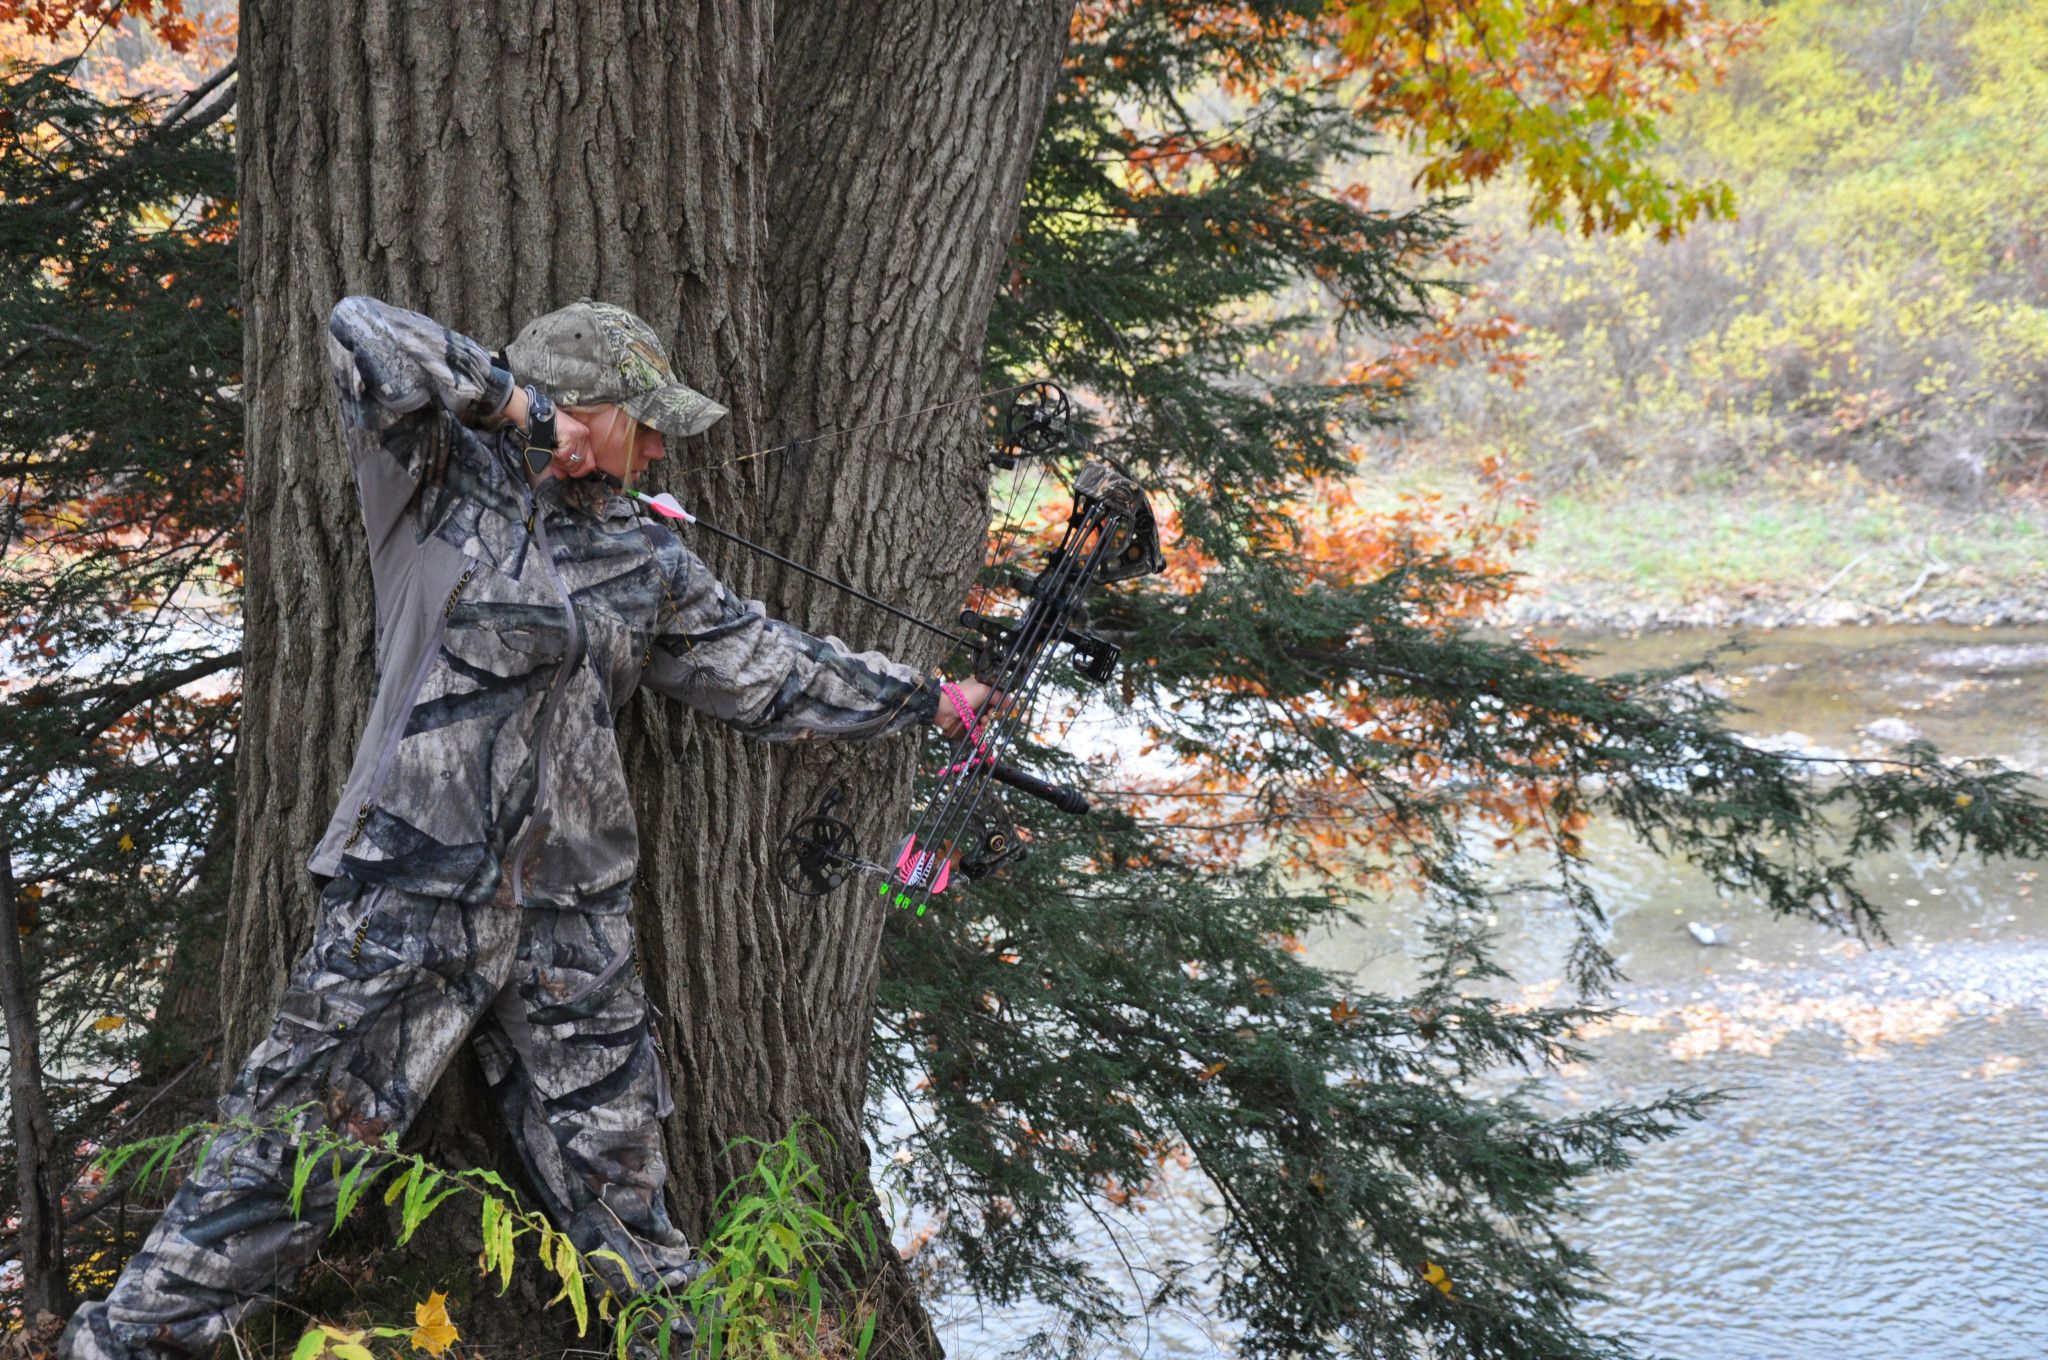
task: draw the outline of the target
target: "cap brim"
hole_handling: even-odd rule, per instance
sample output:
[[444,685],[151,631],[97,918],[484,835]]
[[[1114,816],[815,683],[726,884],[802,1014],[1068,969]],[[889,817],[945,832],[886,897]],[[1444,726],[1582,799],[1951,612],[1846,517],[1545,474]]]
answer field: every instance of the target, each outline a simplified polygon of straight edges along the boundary
[[681,438],[700,434],[728,413],[727,408],[681,383],[669,383],[622,400],[618,404],[637,420],[669,436]]

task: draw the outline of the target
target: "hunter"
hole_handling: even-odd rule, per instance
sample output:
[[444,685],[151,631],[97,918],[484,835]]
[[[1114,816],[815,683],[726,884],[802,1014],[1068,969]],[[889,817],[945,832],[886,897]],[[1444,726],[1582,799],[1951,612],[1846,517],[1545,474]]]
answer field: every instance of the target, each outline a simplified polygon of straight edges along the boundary
[[501,356],[417,313],[352,296],[331,311],[327,348],[368,541],[377,620],[375,698],[351,773],[309,868],[325,882],[313,943],[295,965],[268,1036],[248,1056],[219,1107],[223,1119],[268,1126],[302,1108],[294,1129],[227,1137],[178,1192],[107,1298],[80,1308],[59,1347],[66,1360],[169,1360],[210,1355],[248,1310],[290,1288],[327,1233],[337,1187],[324,1169],[305,1190],[299,1217],[287,1207],[295,1131],[321,1124],[371,1144],[405,1130],[463,1042],[474,1043],[496,1102],[546,1212],[582,1251],[616,1251],[639,1285],[679,1290],[702,1268],[667,1213],[661,1120],[673,1109],[636,964],[629,906],[638,841],[613,724],[633,692],[647,686],[764,740],[872,738],[936,722],[951,735],[990,695],[978,681],[945,687],[917,669],[798,630],[731,594],[665,524],[643,519],[621,490],[666,453],[665,441],[702,434],[726,409],[677,380],[655,331],[622,307],[585,300],[531,321]]

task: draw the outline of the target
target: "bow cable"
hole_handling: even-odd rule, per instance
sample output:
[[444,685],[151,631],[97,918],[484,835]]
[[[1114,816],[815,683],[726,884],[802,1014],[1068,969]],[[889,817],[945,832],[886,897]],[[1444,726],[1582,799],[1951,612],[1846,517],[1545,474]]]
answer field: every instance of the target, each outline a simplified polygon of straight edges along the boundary
[[[1075,632],[1082,596],[1106,572],[1110,582],[1161,568],[1154,540],[1150,567],[1128,568],[1143,561],[1135,534],[1150,535],[1150,515],[1140,499],[1136,515],[1114,494],[1105,499],[1077,483],[1078,503],[1046,565],[1018,588],[1030,602],[1014,624],[984,617],[973,607],[959,617],[982,636],[965,636],[929,622],[850,584],[696,517],[667,493],[652,495],[603,474],[596,474],[632,500],[663,516],[695,525],[949,642],[978,652],[977,672],[998,698],[980,717],[962,712],[962,730],[933,792],[889,865],[869,860],[853,847],[851,826],[833,814],[838,786],[783,838],[783,854],[796,854],[795,866],[780,870],[785,885],[814,896],[840,885],[846,875],[822,869],[826,863],[888,879],[881,893],[920,915],[958,869],[977,879],[1015,856],[1002,829],[975,833],[976,815],[992,783],[1001,782],[1076,814],[1088,810],[1080,795],[1002,764],[1002,756],[1031,724],[1056,646],[1094,640]],[[1018,508],[1038,505],[1057,453],[1086,453],[1067,428],[1067,397],[1054,383],[1035,381],[987,391],[679,471],[684,473],[714,470],[962,405],[1023,392],[1035,394],[1012,402],[993,465],[1013,474],[1025,457],[1038,463],[1036,474],[1012,475],[1009,497],[986,566],[999,569],[1011,564],[1010,546],[1030,525]],[[1116,663],[1115,647],[1084,653],[1083,675],[1101,680]],[[960,842],[972,833],[977,847],[971,860]],[[1111,553],[1128,559],[1114,568],[1104,564]]]
[[683,509],[670,495],[650,496],[636,488],[621,487],[622,494],[650,506],[667,517],[679,519],[794,569],[802,574],[868,603],[902,620],[961,646],[975,646],[973,640],[932,624],[861,590],[734,533],[719,528]]

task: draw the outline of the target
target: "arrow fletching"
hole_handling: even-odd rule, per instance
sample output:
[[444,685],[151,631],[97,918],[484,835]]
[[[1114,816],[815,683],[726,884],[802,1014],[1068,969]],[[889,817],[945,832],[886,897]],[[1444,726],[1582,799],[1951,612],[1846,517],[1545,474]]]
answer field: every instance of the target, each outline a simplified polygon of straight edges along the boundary
[[674,498],[672,494],[664,492],[654,497],[634,489],[628,494],[666,517],[689,523],[695,523],[695,517],[683,508]]

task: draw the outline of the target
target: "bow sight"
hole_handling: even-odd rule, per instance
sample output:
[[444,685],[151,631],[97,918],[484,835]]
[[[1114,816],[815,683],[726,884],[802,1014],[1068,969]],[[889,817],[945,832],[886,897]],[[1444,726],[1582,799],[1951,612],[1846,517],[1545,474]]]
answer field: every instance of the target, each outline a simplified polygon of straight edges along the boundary
[[[978,638],[973,673],[999,695],[956,741],[932,798],[887,865],[858,856],[852,826],[837,814],[846,792],[836,783],[785,833],[778,847],[778,873],[785,886],[804,895],[823,895],[859,872],[886,877],[883,895],[922,916],[929,899],[943,891],[955,874],[976,880],[1021,857],[1026,845],[998,804],[981,809],[990,782],[998,782],[1077,816],[1089,811],[1084,795],[1003,764],[1001,757],[1023,731],[1056,649],[1066,648],[1077,674],[1097,684],[1111,678],[1121,648],[1087,629],[1082,599],[1095,586],[1163,571],[1157,527],[1144,490],[1121,469],[1104,459],[1090,458],[1073,480],[1073,507],[1060,539],[1037,573],[1015,587],[1028,603],[1015,618],[993,618],[969,608],[959,621]],[[1000,442],[990,455],[995,467],[1012,471],[1028,459],[1040,460],[1041,477],[1050,458],[1074,446],[1069,399],[1056,385],[1041,382],[1019,390],[1002,415]]]
[[[1045,632],[1042,644],[1063,643],[1072,649],[1078,673],[1095,684],[1108,681],[1120,656],[1120,647],[1073,624],[1083,617],[1079,597],[1090,585],[1110,583],[1164,570],[1155,523],[1143,491],[1119,470],[1100,460],[1085,465],[1074,484],[1075,508],[1064,537],[1042,570],[1018,589],[1031,601],[1024,615],[1014,622],[989,618],[971,609],[961,612],[959,624],[982,634],[983,641],[974,666],[977,678],[993,685],[1012,651]],[[1076,563],[1084,563],[1079,584],[1060,589],[1063,575]],[[1057,612],[1058,620],[1041,620],[1040,616]]]

